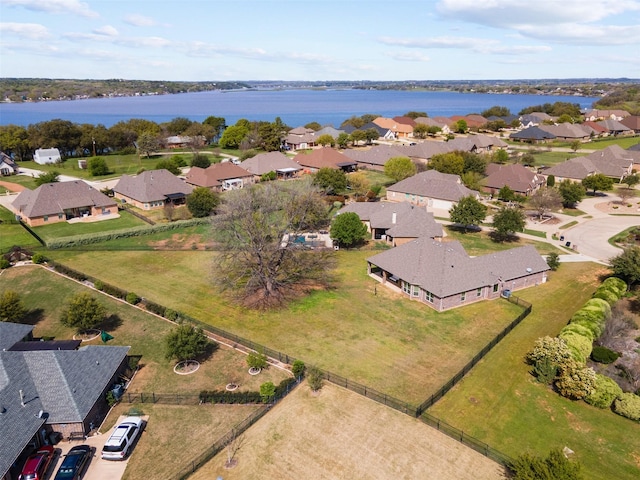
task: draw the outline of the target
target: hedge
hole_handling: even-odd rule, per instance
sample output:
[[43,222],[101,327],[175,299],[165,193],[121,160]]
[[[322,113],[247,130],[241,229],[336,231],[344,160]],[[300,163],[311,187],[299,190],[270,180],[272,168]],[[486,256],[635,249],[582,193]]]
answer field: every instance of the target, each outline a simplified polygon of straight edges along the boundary
[[603,299],[604,300],[611,305],[615,304],[620,298],[617,291],[612,290],[604,288],[598,288],[593,296],[593,298]]
[[592,342],[589,338],[571,331],[565,331],[558,336],[565,341],[574,359],[584,366],[591,353],[592,349]]
[[561,331],[559,336],[562,337],[562,332],[572,332],[590,339],[592,342],[595,340],[595,336],[593,330],[587,326],[576,323],[571,323],[564,327]]
[[601,346],[595,346],[592,351],[591,356],[592,360],[599,363],[608,364],[612,363],[619,358],[620,354],[605,347]]
[[611,306],[605,300],[596,298],[592,298],[583,305],[582,309],[587,310],[599,311],[603,312],[604,316],[608,318],[611,314]]
[[199,397],[202,403],[240,404],[245,404],[262,403],[260,392],[252,391],[239,392],[235,391],[217,390],[211,391],[201,391]]
[[614,380],[606,376],[600,374],[596,374],[596,380],[595,391],[583,399],[589,404],[602,409],[610,408],[615,399],[623,394],[622,390]]
[[617,290],[620,298],[626,293],[628,287],[626,283],[622,279],[615,277],[610,277],[605,279],[601,285],[603,287],[611,289]]
[[625,417],[636,421],[640,421],[640,396],[627,392],[622,394],[613,402],[613,411],[618,414]]
[[195,218],[187,220],[181,220],[169,223],[135,227],[112,232],[105,232],[79,235],[61,238],[55,240],[47,241],[46,246],[50,249],[55,249],[68,248],[86,245],[122,238],[126,238],[151,234],[178,229],[190,226],[199,225],[204,225],[210,223],[210,220],[205,218]]

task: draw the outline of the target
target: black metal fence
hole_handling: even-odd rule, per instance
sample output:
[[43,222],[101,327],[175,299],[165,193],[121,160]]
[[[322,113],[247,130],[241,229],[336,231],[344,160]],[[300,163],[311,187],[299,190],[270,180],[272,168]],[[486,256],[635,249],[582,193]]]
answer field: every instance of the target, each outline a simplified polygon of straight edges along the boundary
[[125,392],[120,401],[124,403],[147,403],[160,404],[183,405],[196,405],[200,404],[200,398],[198,394],[180,394],[176,393],[172,394],[160,393],[150,392],[152,393],[136,392]]

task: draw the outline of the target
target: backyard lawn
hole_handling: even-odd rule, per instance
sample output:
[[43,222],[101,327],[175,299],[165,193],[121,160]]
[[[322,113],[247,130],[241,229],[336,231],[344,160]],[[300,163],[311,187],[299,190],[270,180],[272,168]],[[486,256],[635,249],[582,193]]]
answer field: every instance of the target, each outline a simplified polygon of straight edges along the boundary
[[525,452],[545,454],[552,448],[568,447],[576,452],[576,458],[582,463],[586,479],[637,479],[640,472],[640,425],[606,410],[600,410],[584,403],[567,400],[536,381],[529,373],[531,368],[522,360],[537,338],[546,335],[556,336],[568,319],[592,294],[598,284],[597,276],[606,273],[604,267],[589,263],[563,264],[547,284],[534,289],[523,290],[517,294],[533,304],[533,312],[477,365],[466,378],[433,407],[428,412],[513,457]]
[[33,248],[40,247],[40,243],[19,224],[15,223],[15,214],[1,206],[0,207],[0,254],[9,251],[14,246],[21,246],[28,249]]
[[[540,242],[522,238],[518,238],[513,242],[508,241],[500,243],[492,241],[489,235],[491,228],[485,227],[481,232],[473,232],[463,233],[460,229],[452,228],[449,226],[445,228],[447,239],[458,240],[464,247],[468,255],[473,256],[478,256],[487,254],[492,252],[505,250],[527,245],[533,245],[541,255],[547,255],[553,252],[560,253],[564,253],[553,245],[545,242]],[[543,232],[525,231],[525,233],[536,235]]]
[[419,404],[461,368],[505,326],[521,312],[519,308],[503,300],[481,302],[440,314],[417,302],[413,302],[383,287],[366,275],[366,258],[374,253],[370,251],[339,251],[338,256],[337,282],[333,290],[315,292],[279,311],[259,312],[239,308],[212,288],[210,279],[213,274],[211,265],[214,252],[194,251],[140,251],[100,252],[50,251],[48,255],[75,269],[190,315],[200,320],[321,367],[413,404]]

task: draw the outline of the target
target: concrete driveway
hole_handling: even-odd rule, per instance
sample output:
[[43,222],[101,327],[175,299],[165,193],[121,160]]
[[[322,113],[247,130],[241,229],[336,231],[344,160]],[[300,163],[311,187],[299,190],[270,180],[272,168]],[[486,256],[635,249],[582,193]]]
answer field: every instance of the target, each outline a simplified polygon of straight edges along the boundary
[[640,216],[606,216],[608,217],[594,219],[580,223],[564,232],[565,237],[565,241],[570,241],[580,253],[597,259],[605,262],[621,253],[622,249],[613,246],[608,243],[609,238],[632,226],[640,226]]

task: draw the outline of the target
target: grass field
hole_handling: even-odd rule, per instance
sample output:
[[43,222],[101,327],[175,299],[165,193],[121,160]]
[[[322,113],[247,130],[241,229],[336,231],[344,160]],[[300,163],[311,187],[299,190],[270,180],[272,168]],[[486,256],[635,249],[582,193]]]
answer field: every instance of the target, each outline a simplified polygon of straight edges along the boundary
[[[25,175],[12,175],[11,177],[7,177],[2,180],[9,183],[17,184],[33,190],[38,187],[35,182],[35,178]],[[24,165],[23,161],[20,165]]]
[[[464,247],[467,253],[472,256],[484,255],[492,252],[505,250],[526,245],[533,245],[541,255],[547,255],[552,252],[560,253],[564,253],[557,249],[554,245],[544,242],[535,241],[523,238],[517,238],[515,241],[498,243],[491,240],[489,236],[489,228],[479,232],[464,233],[460,230],[455,228],[446,227],[447,239],[458,240]],[[524,232],[538,236],[542,236],[537,233],[530,233],[535,231]]]
[[144,251],[100,252],[51,251],[47,254],[73,268],[190,315],[213,325],[321,367],[413,404],[419,404],[465,364],[511,320],[520,313],[519,308],[502,300],[478,303],[440,314],[417,302],[413,302],[381,286],[367,276],[365,258],[372,255],[372,251],[340,251],[338,255],[337,284],[334,290],[315,292],[283,309],[264,313],[241,309],[214,291],[211,285],[211,264],[214,253],[201,251]]
[[227,480],[268,478],[329,480],[334,479],[395,479],[484,480],[505,478],[501,468],[495,463],[417,420],[334,385],[326,384],[317,396],[304,383],[240,437],[240,447],[235,457],[237,465],[229,470],[224,467],[227,457],[226,451],[221,452],[192,476],[189,480],[205,480],[220,478]]
[[40,247],[40,243],[19,224],[15,223],[10,223],[15,221],[15,215],[0,205],[0,253],[6,252],[15,245],[21,246],[28,249],[33,248]]
[[640,473],[640,425],[606,410],[600,410],[583,403],[565,399],[539,383],[529,374],[530,367],[522,360],[537,338],[546,335],[555,336],[566,323],[570,315],[590,297],[597,285],[597,276],[605,272],[603,267],[588,263],[575,264],[562,264],[559,270],[553,273],[550,282],[540,287],[523,291],[518,294],[534,305],[532,313],[472,370],[470,374],[428,412],[436,416],[512,456],[528,451],[538,454],[547,454],[550,448],[567,446],[576,452],[576,457],[582,464],[586,479],[636,479]]
[[149,225],[142,220],[125,211],[119,211],[120,218],[116,218],[107,220],[92,222],[80,222],[76,223],[60,222],[48,225],[33,227],[33,229],[43,240],[48,241],[64,237],[87,234],[115,231],[135,227]]

